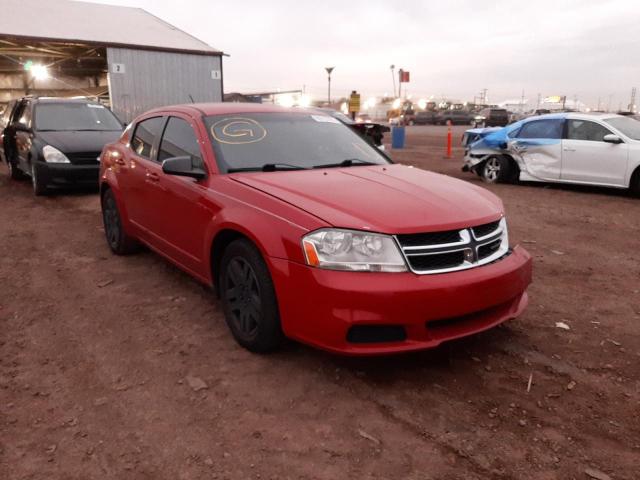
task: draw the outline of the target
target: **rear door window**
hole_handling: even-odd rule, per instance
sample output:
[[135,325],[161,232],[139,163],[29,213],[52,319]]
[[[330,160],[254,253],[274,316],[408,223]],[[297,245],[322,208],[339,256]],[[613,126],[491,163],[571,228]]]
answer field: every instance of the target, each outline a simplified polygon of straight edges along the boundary
[[163,121],[163,117],[151,117],[153,118],[146,119],[137,124],[131,143],[131,148],[137,155],[152,160],[154,141],[159,136]]
[[194,167],[203,168],[203,162],[199,144],[195,133],[191,125],[186,121],[180,118],[174,117],[170,117],[167,123],[160,145],[158,155],[158,161],[161,162],[166,159],[176,157],[187,156],[191,157]]
[[597,123],[586,120],[573,119],[568,121],[567,138],[573,140],[594,141],[598,141],[602,142],[605,135],[613,133],[605,127]]
[[562,139],[562,134],[564,119],[548,119],[543,120],[532,121],[523,125],[519,133],[518,138],[553,139]]

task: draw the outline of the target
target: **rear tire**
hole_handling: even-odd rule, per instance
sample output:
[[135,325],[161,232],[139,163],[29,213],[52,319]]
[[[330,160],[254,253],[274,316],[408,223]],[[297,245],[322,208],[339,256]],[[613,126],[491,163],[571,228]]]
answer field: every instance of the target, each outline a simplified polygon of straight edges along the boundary
[[228,245],[224,252],[221,262],[219,283],[225,319],[236,341],[247,350],[257,353],[264,353],[275,350],[282,344],[284,337],[281,328],[277,299],[274,286],[268,268],[259,251],[251,242],[245,239],[238,239]]
[[635,197],[640,198],[640,168],[638,168],[633,174],[630,181],[629,190],[630,194]]
[[124,255],[132,253],[139,249],[139,243],[133,238],[127,235],[123,227],[121,216],[116,203],[115,196],[111,190],[108,188],[102,196],[102,211],[105,234],[107,242],[112,252],[118,255]]
[[487,183],[493,184],[498,183],[506,183],[512,181],[514,169],[510,159],[503,155],[489,157],[482,166],[481,175],[482,179]]

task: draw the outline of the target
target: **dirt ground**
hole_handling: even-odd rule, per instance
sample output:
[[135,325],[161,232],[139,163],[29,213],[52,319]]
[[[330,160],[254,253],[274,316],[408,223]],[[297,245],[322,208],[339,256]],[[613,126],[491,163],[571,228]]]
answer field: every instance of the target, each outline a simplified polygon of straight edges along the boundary
[[[362,479],[640,479],[640,201],[617,191],[539,185],[489,186],[505,201],[512,243],[522,243],[534,256],[534,282],[530,289],[530,306],[522,317],[497,329],[418,354],[362,359],[336,357],[296,344],[269,356],[252,355],[235,344],[223,321],[220,306],[209,291],[150,251],[127,257],[112,256],[105,242],[96,193],[69,193],[43,198],[33,197],[29,183],[10,182],[4,164],[0,169],[0,479]],[[455,148],[455,159],[443,159],[445,127],[408,127],[408,149],[391,152],[395,159],[480,184],[478,177],[460,172],[462,150]],[[556,328],[556,322],[565,322],[571,329]],[[456,143],[464,128],[455,127]]]

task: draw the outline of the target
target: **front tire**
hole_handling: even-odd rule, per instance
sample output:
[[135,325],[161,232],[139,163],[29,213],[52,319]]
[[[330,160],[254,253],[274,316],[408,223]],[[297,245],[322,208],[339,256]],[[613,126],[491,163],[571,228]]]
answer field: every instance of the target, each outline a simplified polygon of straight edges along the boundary
[[509,182],[513,176],[513,167],[509,158],[505,156],[501,155],[499,156],[492,156],[486,160],[482,167],[481,174],[483,180],[487,183],[493,184]]
[[37,170],[33,162],[31,165],[31,180],[33,191],[35,196],[43,196],[47,194],[48,190],[46,184],[43,183],[42,179],[38,177]]
[[249,240],[241,239],[233,242],[225,249],[221,263],[219,284],[225,319],[236,341],[245,348],[256,353],[264,353],[275,350],[281,345],[284,338],[281,328],[276,293],[268,268],[257,248]]
[[131,237],[127,235],[123,227],[121,216],[116,203],[115,196],[110,188],[102,196],[102,211],[104,228],[107,242],[112,252],[118,255],[124,255],[135,252],[138,248],[139,244]]
[[8,167],[9,177],[13,180],[20,180],[24,179],[24,175],[20,169],[18,167],[16,162],[11,158],[7,157],[6,159]]

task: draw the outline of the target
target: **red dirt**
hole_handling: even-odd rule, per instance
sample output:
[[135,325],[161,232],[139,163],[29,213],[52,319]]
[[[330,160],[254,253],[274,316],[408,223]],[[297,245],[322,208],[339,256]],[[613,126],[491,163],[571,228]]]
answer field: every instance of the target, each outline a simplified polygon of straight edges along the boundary
[[[360,359],[336,357],[296,344],[268,357],[250,354],[233,342],[213,294],[150,251],[127,257],[112,256],[104,240],[96,193],[72,193],[35,199],[27,183],[9,182],[4,165],[0,169],[0,282],[0,479],[174,479],[247,478],[335,479],[352,478],[471,479],[585,479],[588,467],[609,474],[611,478],[633,480],[640,477],[640,249],[640,201],[610,190],[522,185],[488,186],[504,199],[513,243],[524,243],[534,257],[534,283],[530,289],[530,305],[524,316],[497,329],[418,354]],[[445,127],[409,127],[407,150],[391,153],[398,160],[479,183],[478,177],[460,172],[460,149],[454,149],[455,160],[443,160]],[[566,322],[571,330],[556,328],[555,322]],[[464,128],[455,128],[456,141]]]

